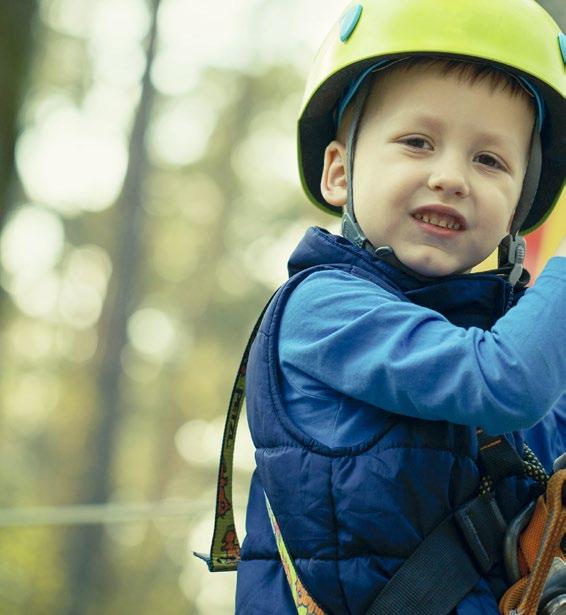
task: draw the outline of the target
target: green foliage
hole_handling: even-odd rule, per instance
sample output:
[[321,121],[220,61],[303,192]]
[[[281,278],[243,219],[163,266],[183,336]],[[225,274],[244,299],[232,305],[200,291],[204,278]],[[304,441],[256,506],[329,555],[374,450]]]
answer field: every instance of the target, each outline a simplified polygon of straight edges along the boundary
[[18,529],[10,528],[10,530],[3,529],[0,541],[0,549],[2,553],[2,562],[0,566],[0,614],[5,615],[23,615],[29,613],[56,613],[60,598],[64,590],[65,579],[62,566],[63,560],[61,549],[61,531],[48,528]]
[[[199,503],[199,511],[182,520],[129,523],[107,526],[99,542],[101,548],[80,588],[71,554],[84,534],[68,526],[24,529],[1,527],[0,613],[65,613],[70,607],[70,594],[83,596],[83,613],[230,613],[233,607],[234,576],[210,576],[188,549],[207,551],[212,528],[212,509],[223,416],[239,360],[254,321],[273,289],[284,280],[287,254],[309,224],[325,224],[325,218],[305,203],[295,171],[294,118],[300,102],[303,76],[291,63],[246,69],[208,67],[189,91],[173,95],[155,92],[151,120],[146,127],[147,166],[139,181],[142,209],[138,212],[141,252],[127,267],[128,280],[108,278],[117,268],[117,248],[128,240],[117,204],[90,213],[76,206],[27,197],[14,206],[29,200],[56,213],[64,225],[65,236],[60,259],[33,284],[52,279],[57,297],[51,307],[38,307],[47,295],[19,294],[17,274],[3,273],[2,284],[10,296],[4,307],[1,375],[2,507],[65,506],[84,502],[93,468],[109,462],[109,501],[145,502],[175,499]],[[60,2],[45,0],[41,20],[35,24],[38,38],[28,95],[21,114],[24,131],[42,123],[50,109],[68,100],[85,116],[99,87],[90,43],[85,36],[57,29],[50,20]],[[98,458],[91,437],[102,416],[101,356],[109,341],[106,336],[112,298],[110,287],[135,280],[126,308],[129,317],[126,342],[114,352],[120,369],[119,398],[105,460]],[[201,121],[187,112],[198,98],[214,109],[210,131],[200,154],[172,164],[160,127],[172,104],[192,127]],[[249,436],[242,434],[235,484],[237,521],[243,535],[243,513],[252,464]],[[98,294],[103,306],[100,317],[87,321]],[[121,104],[137,109],[125,92]]]

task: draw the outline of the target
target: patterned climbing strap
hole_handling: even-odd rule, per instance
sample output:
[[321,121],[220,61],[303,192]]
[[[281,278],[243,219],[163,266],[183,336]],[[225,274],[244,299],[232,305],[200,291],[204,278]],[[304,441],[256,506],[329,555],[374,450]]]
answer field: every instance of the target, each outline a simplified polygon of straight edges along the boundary
[[235,525],[232,501],[233,469],[233,460],[236,435],[243,402],[245,398],[246,372],[250,350],[266,311],[277,291],[276,291],[267,302],[255,324],[244,351],[233,386],[226,416],[218,474],[215,513],[215,521],[210,551],[210,555],[194,552],[195,556],[205,561],[211,572],[230,571],[236,571],[240,558],[240,545]]
[[266,503],[267,510],[282,564],[291,591],[298,615],[326,615],[316,602],[309,594],[299,577],[293,561],[287,549],[278,523],[266,494],[264,494]]

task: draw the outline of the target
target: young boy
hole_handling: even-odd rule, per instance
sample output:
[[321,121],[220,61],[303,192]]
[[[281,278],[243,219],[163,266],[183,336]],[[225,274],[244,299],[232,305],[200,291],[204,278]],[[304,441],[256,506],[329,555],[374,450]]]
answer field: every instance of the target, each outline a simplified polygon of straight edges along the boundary
[[[371,613],[495,614],[508,582],[502,560],[501,531],[541,492],[529,443],[548,471],[566,443],[566,238],[531,289],[521,266],[524,244],[520,236],[541,224],[556,203],[563,186],[566,156],[565,41],[557,26],[533,0],[403,0],[369,0],[348,10],[327,38],[311,74],[299,125],[300,172],[307,195],[318,205],[343,216],[343,237],[311,227],[289,260],[290,278],[270,302],[252,347],[247,368],[247,413],[257,458],[247,515],[247,532],[238,569],[237,613],[297,613],[286,575],[292,561],[297,573],[295,599],[308,613],[363,614],[381,596]],[[424,555],[403,586],[390,584],[391,578],[426,544]],[[471,270],[500,246],[499,269],[471,275]],[[430,548],[437,528],[458,517],[461,529]],[[268,513],[269,505],[289,554],[279,556]],[[486,509],[465,508],[481,490],[495,494]]]

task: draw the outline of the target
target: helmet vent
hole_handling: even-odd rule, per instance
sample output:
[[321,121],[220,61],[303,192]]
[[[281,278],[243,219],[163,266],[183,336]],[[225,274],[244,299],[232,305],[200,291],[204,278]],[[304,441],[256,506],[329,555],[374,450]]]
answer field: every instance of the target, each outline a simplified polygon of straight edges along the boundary
[[361,4],[357,4],[349,9],[343,17],[342,16],[340,27],[340,39],[344,44],[350,38],[360,19],[362,13],[363,7]]

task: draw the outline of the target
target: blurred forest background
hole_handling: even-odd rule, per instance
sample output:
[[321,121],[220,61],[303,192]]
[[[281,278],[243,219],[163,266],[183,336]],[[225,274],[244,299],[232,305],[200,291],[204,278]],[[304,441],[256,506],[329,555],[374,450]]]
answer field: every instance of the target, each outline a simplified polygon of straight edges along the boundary
[[[22,0],[0,3],[0,315],[0,410],[0,614],[227,614],[233,612],[235,574],[211,574],[190,552],[210,549],[216,476],[225,409],[237,366],[251,327],[272,290],[286,279],[285,260],[307,226],[314,224],[337,230],[337,224],[306,204],[296,170],[295,123],[310,62],[324,35],[346,4],[341,0],[239,0],[199,3],[192,0]],[[244,533],[244,511],[254,452],[243,420],[236,450],[236,519],[241,539]],[[566,10],[563,0],[546,0],[542,3],[565,28]]]

